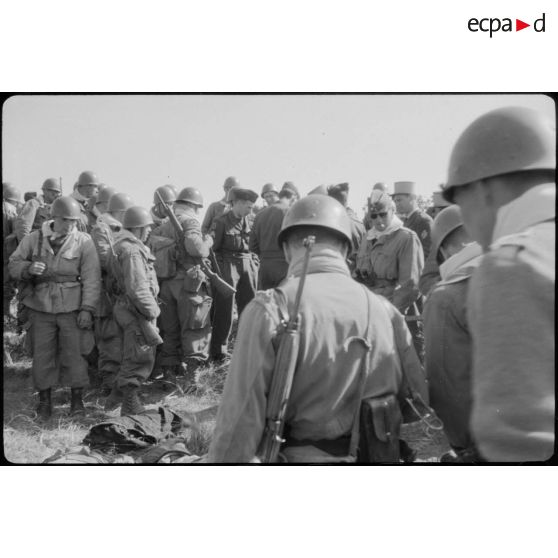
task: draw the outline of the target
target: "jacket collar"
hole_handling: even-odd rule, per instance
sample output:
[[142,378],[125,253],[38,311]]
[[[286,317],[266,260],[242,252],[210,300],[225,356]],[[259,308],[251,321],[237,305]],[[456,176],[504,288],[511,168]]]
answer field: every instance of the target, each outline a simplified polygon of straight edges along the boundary
[[[338,251],[330,248],[313,249],[308,267],[308,273],[341,273],[350,277],[350,273],[346,261]],[[302,272],[304,259],[304,254],[302,254],[295,260],[290,262],[287,276],[300,276]]]
[[536,224],[555,218],[556,187],[554,183],[547,183],[532,188],[519,197],[513,200],[499,209],[497,213],[496,223],[494,228],[492,240],[493,245],[505,237],[519,233]]
[[450,283],[469,278],[472,274],[473,270],[479,265],[483,255],[481,246],[477,242],[472,242],[467,245],[461,250],[449,258],[440,265],[440,274],[443,284]]

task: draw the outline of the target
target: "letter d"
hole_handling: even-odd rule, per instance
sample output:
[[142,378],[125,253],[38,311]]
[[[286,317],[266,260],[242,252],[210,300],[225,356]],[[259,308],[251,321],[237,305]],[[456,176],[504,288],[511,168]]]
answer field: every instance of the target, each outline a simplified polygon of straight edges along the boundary
[[[545,13],[543,13],[541,18],[535,20],[533,27],[536,32],[545,32]],[[539,30],[538,26],[539,22],[542,22],[542,26]]]

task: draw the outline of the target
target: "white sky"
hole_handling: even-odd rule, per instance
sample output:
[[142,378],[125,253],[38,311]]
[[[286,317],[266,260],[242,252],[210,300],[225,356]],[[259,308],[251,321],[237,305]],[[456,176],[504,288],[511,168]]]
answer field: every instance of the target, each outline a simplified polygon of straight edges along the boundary
[[292,180],[304,194],[318,185],[347,181],[351,184],[349,203],[359,213],[373,184],[381,180],[389,185],[398,180],[416,180],[420,194],[429,194],[444,180],[448,157],[455,139],[467,124],[485,111],[501,106],[522,105],[537,109],[555,118],[554,102],[544,95],[517,95],[289,95],[285,96],[221,95],[96,96],[92,95],[18,96],[8,99],[3,107],[3,133],[2,138],[3,180],[12,182],[23,190],[39,190],[45,177],[62,177],[65,192],[69,193],[80,172],[93,169],[102,181],[130,194],[137,204],[150,207],[154,188],[166,183],[200,188],[207,203],[221,197],[224,178],[235,175],[244,186],[260,191],[263,183],[272,182],[279,186],[286,180]]

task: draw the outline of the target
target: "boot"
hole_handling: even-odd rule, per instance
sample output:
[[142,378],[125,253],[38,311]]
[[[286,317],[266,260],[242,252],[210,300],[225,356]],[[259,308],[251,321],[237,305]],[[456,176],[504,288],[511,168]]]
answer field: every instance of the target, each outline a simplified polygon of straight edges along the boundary
[[117,387],[115,382],[112,388],[111,392],[105,402],[104,407],[104,411],[111,411],[117,408],[122,402],[123,392]]
[[52,414],[51,389],[48,389],[39,391],[39,404],[37,408],[37,412],[39,419],[46,420],[50,418]]
[[164,389],[168,391],[176,388],[177,378],[177,366],[165,366],[162,371],[163,375],[163,381]]
[[125,387],[124,392],[123,401],[121,411],[121,416],[134,415],[140,414],[145,411],[145,409],[142,404],[139,398],[139,387]]
[[82,398],[83,394],[83,388],[71,388],[71,397],[70,416],[82,415],[86,414],[85,413],[85,409]]

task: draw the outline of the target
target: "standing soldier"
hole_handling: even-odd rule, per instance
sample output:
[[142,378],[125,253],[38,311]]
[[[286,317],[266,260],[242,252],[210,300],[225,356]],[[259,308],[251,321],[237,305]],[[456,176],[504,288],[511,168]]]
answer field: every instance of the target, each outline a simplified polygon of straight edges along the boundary
[[98,303],[100,283],[100,267],[94,244],[89,236],[77,230],[77,222],[80,218],[80,209],[76,201],[69,196],[57,198],[52,205],[52,221],[45,221],[40,230],[34,232],[24,238],[10,259],[9,270],[13,277],[27,283],[21,302],[30,310],[33,361],[32,370],[34,383],[39,392],[38,415],[45,420],[52,414],[51,391],[60,381],[68,382],[71,389],[71,414],[84,413],[82,397],[83,390],[88,384],[87,363],[83,355],[91,351],[92,339],[93,316]]
[[17,247],[17,239],[15,231],[15,223],[18,212],[17,206],[21,204],[21,192],[14,186],[10,183],[3,183],[3,218],[2,222],[3,226],[3,307],[4,323],[11,315],[10,308],[15,292],[13,281],[9,278],[8,265],[9,256],[14,252]]
[[172,239],[175,244],[161,243],[154,237],[149,241],[163,248],[157,255],[157,267],[167,270],[160,274],[161,290],[161,310],[160,323],[163,341],[156,365],[163,367],[164,378],[173,381],[183,362],[189,372],[208,360],[211,332],[210,311],[212,299],[207,276],[200,269],[200,259],[208,257],[213,241],[210,235],[202,235],[198,213],[203,206],[203,198],[199,190],[188,186],[180,192],[174,203],[173,210],[183,230],[183,237],[179,236],[172,223],[167,219],[157,230],[157,235],[166,239]]
[[152,372],[155,356],[155,347],[160,341],[155,323],[159,313],[159,308],[157,303],[158,285],[153,265],[154,260],[149,249],[145,244],[150,232],[153,222],[148,211],[140,206],[134,206],[125,211],[123,218],[123,230],[117,234],[109,260],[109,273],[114,285],[113,290],[116,300],[113,310],[114,318],[118,326],[122,350],[122,357],[115,384],[104,408],[110,408],[122,397],[121,416],[143,413],[144,408],[139,398],[139,388]]
[[[286,371],[274,369],[279,335],[294,311],[296,294],[303,275],[306,281],[299,308],[299,343],[295,353],[287,357],[296,362],[291,392],[286,407],[284,437],[280,458],[287,462],[312,463],[343,461],[349,455],[363,399],[372,399],[378,403],[378,427],[385,432],[388,424],[396,422],[397,408],[390,405],[401,387],[401,369],[394,344],[394,333],[386,306],[379,298],[351,279],[346,260],[351,241],[349,218],[341,205],[327,196],[309,195],[293,205],[287,213],[279,239],[289,263],[289,278],[278,289],[259,292],[241,315],[238,334],[208,456],[208,462],[248,462],[253,460],[266,427],[266,409],[269,404],[272,376]],[[316,237],[309,261],[304,243],[309,236]],[[306,275],[303,268],[306,260],[308,264]]]
[[471,424],[473,436],[482,456],[489,461],[521,462],[548,460],[554,452],[555,430],[555,273],[556,131],[554,122],[533,110],[520,107],[507,107],[486,113],[471,123],[457,140],[450,157],[447,183],[444,192],[445,199],[460,206],[465,226],[473,238],[481,245],[485,254],[471,281],[467,305],[467,313],[473,340],[473,406]]
[[[236,300],[239,317],[245,307],[254,297],[257,287],[258,264],[256,260],[257,256],[250,252],[249,241],[251,226],[250,216],[252,207],[258,196],[256,192],[248,189],[234,188],[230,193],[232,204],[231,210],[216,220],[214,236],[214,247],[216,258],[224,280],[236,289]],[[210,350],[211,357],[220,362],[229,356],[227,346],[233,320],[234,300],[216,291],[215,296],[215,310]]]
[[153,219],[155,227],[153,233],[157,234],[155,229],[168,219],[163,207],[161,207],[161,203],[158,194],[163,199],[166,205],[170,208],[172,208],[173,204],[176,200],[177,194],[175,191],[175,187],[171,185],[165,185],[159,187],[155,190],[153,204],[150,213]]
[[89,232],[96,221],[96,216],[90,205],[90,201],[92,197],[96,196],[101,184],[98,179],[96,174],[91,171],[83,171],[79,176],[71,195],[79,204],[82,215],[77,227],[83,232]]
[[297,199],[296,194],[288,188],[282,188],[277,201],[264,209],[256,215],[250,235],[249,249],[259,257],[260,263],[258,278],[258,289],[263,290],[277,287],[286,276],[288,265],[283,252],[277,242],[277,238],[282,226],[283,219],[288,210]]
[[17,238],[19,243],[27,235],[35,230],[39,230],[44,222],[50,219],[50,205],[62,194],[61,186],[59,180],[55,178],[47,178],[42,185],[42,195],[31,199],[24,205],[16,221],[15,225]]
[[441,462],[473,462],[479,459],[469,428],[472,400],[471,385],[472,352],[471,335],[466,316],[466,299],[471,276],[480,263],[482,252],[479,245],[471,242],[470,237],[464,228],[459,206],[452,205],[446,208],[435,218],[432,230],[432,254],[436,255],[440,264],[441,280],[433,289],[426,301],[424,308],[425,367],[429,385],[430,403],[444,423],[445,434],[453,451],[442,456]]
[[107,186],[99,191],[95,203],[95,208],[99,215],[107,214],[108,210],[108,204],[110,199],[113,195],[117,193],[116,187]]
[[[372,219],[371,221],[369,214],[370,212],[370,196],[367,200],[367,206],[365,211],[365,215],[363,220],[363,224],[367,232],[369,230],[373,227]],[[372,191],[377,190],[388,193],[388,189],[387,184],[382,182],[377,182],[373,187]]]
[[215,227],[215,223],[216,219],[225,213],[230,209],[229,201],[229,193],[232,188],[237,188],[240,186],[238,180],[234,177],[231,176],[226,179],[223,186],[223,189],[225,193],[224,197],[220,200],[209,205],[204,218],[201,228],[201,232],[204,234],[213,234]]
[[[433,219],[444,209],[450,205],[444,198],[441,191],[435,191],[432,195],[432,206],[427,209],[427,214]],[[440,184],[440,188],[443,189],[444,184]]]
[[392,196],[396,206],[396,210],[399,216],[403,218],[403,226],[415,232],[422,245],[424,258],[428,257],[430,251],[432,218],[420,209],[417,202],[416,186],[414,182],[406,182],[402,181],[394,183],[394,192]]
[[340,183],[342,184],[333,185],[328,187],[327,192],[329,196],[334,198],[345,207],[351,223],[352,247],[352,251],[349,255],[349,268],[352,272],[356,265],[356,257],[360,244],[366,233],[363,223],[358,218],[356,214],[348,205],[348,199],[349,183]]
[[263,186],[261,194],[262,199],[264,200],[267,206],[271,206],[276,203],[279,199],[279,193],[275,187],[272,183],[268,183]]

